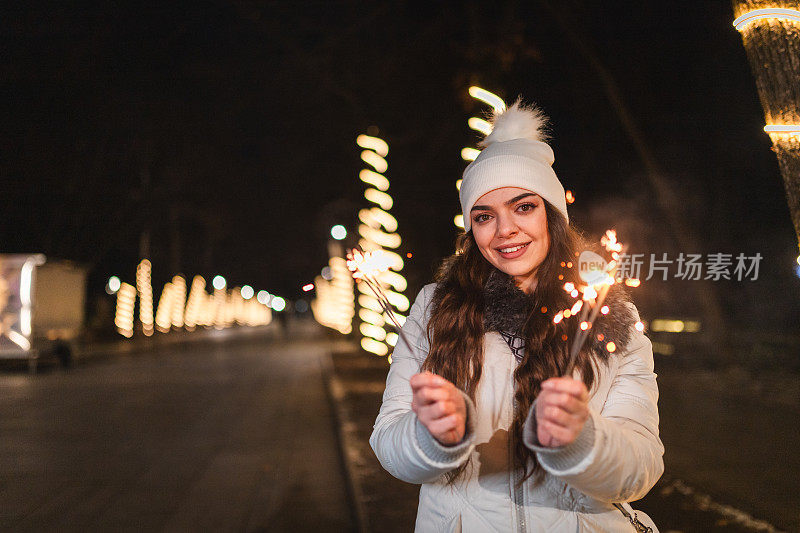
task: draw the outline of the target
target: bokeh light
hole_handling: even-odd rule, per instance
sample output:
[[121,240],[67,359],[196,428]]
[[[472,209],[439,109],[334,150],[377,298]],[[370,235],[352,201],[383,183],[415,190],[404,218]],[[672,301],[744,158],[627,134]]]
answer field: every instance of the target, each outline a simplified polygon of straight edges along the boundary
[[285,302],[284,298],[278,296],[274,296],[271,301],[271,308],[276,311],[280,312],[284,310],[286,306],[286,302]]
[[120,289],[121,285],[121,280],[116,276],[111,276],[108,281],[106,285],[106,292],[109,294],[116,294],[119,289]]

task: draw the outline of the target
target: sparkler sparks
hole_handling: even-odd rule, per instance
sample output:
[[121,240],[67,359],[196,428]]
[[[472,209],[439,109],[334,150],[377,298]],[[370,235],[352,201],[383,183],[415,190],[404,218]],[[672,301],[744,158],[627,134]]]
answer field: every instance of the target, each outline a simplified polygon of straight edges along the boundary
[[[603,305],[611,285],[617,283],[616,274],[618,262],[626,247],[618,241],[615,230],[607,230],[600,241],[605,250],[612,259],[608,261],[600,255],[589,251],[582,252],[578,260],[579,277],[585,284],[565,283],[563,289],[577,300],[571,307],[557,312],[552,323],[557,324],[573,316],[577,317],[579,326],[570,348],[570,358],[564,375],[570,376],[578,354],[590,335],[590,331],[599,313],[606,315],[610,310],[608,305]],[[634,287],[640,284],[639,279],[626,279],[624,284]],[[612,340],[604,345],[609,352],[613,352],[618,348]],[[572,262],[562,263],[562,267],[571,268]],[[640,322],[635,325],[640,332],[643,328]],[[603,334],[597,334],[597,339],[603,341]]]
[[399,336],[413,354],[418,355],[402,330],[402,320],[394,312],[393,305],[379,280],[381,274],[387,272],[393,263],[392,258],[382,250],[368,251],[363,251],[356,249],[351,249],[347,254],[347,267],[351,271],[353,278],[365,284],[376,298],[383,312],[383,316],[389,319],[396,329]]
[[347,266],[352,273],[355,279],[365,279],[368,281],[375,281],[379,274],[388,270],[392,264],[388,257],[382,250],[368,251],[363,252],[353,248],[347,255]]

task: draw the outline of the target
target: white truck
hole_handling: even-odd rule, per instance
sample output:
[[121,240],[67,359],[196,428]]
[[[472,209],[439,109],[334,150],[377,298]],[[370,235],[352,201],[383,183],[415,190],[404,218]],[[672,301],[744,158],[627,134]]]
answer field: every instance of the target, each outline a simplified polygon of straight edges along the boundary
[[48,261],[43,254],[0,254],[0,359],[27,359],[30,372],[35,374],[39,357],[54,355],[66,366],[70,365],[74,342],[83,330],[87,269],[68,261]]

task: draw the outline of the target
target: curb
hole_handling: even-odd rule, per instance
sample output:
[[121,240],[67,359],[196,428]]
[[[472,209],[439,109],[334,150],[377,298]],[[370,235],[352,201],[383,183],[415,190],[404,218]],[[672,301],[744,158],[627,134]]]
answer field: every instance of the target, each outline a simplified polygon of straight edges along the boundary
[[366,533],[370,531],[364,497],[363,489],[356,474],[356,466],[348,451],[354,445],[352,433],[347,428],[351,423],[347,408],[344,402],[345,392],[343,385],[334,373],[331,353],[327,352],[320,360],[321,369],[326,391],[334,418],[334,422],[341,463],[346,481],[348,496],[354,521],[359,533]]

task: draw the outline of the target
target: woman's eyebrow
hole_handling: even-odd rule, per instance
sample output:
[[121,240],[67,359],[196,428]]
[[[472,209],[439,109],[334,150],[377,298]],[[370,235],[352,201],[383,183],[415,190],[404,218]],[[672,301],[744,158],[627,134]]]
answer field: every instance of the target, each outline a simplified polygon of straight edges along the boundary
[[[504,202],[506,206],[511,205],[520,200],[527,197],[532,196],[538,196],[537,194],[528,192],[529,193],[524,193],[513,198],[505,202]],[[471,211],[482,210],[491,210],[491,206],[480,205],[476,205],[472,207]]]
[[513,198],[505,202],[505,205],[509,206],[515,203],[520,200],[529,196],[538,196],[537,194],[528,192],[530,193],[524,193]]

